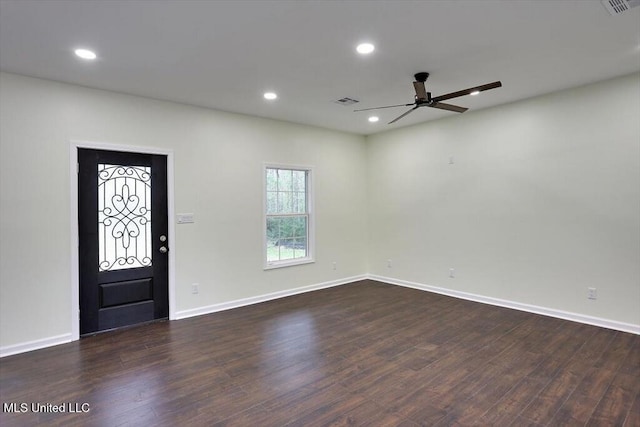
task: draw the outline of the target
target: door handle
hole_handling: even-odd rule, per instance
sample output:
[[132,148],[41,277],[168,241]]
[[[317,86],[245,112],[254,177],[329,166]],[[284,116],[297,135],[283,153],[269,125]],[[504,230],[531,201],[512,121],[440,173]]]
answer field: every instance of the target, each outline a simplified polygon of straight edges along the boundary
[[161,246],[159,249],[160,253],[163,253],[164,254],[168,252],[168,248],[164,246]]

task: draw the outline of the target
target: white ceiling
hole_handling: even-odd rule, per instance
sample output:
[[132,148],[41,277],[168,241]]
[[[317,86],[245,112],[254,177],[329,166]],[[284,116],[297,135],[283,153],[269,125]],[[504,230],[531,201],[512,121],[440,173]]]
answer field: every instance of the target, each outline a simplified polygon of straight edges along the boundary
[[[353,1],[85,0],[0,0],[0,68],[4,71],[223,110],[363,134],[369,134],[457,114],[423,107],[392,126],[385,124],[406,110],[402,108],[379,110],[380,123],[368,123],[369,112],[353,113],[352,109],[414,102],[413,75],[421,70],[431,73],[426,88],[435,96],[501,79],[503,88],[446,101],[475,110],[640,71],[640,6],[617,16],[611,16],[598,0],[562,0],[504,1],[482,0],[440,1]],[[88,64],[72,55],[77,46],[95,50],[99,59]],[[377,51],[366,57],[355,54],[355,46],[362,41],[374,42]],[[346,107],[333,102],[345,96],[360,100],[356,106]],[[269,89],[278,93],[280,99],[267,103],[261,95]]]

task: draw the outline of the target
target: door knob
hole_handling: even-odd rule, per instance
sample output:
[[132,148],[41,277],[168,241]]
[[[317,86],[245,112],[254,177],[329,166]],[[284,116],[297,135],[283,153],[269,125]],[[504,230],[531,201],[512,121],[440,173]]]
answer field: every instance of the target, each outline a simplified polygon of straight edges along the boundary
[[165,235],[161,235],[159,238],[160,242],[165,242],[167,241],[167,237]]
[[160,252],[163,253],[163,254],[168,252],[168,251],[167,247],[163,246],[162,245],[159,249]]

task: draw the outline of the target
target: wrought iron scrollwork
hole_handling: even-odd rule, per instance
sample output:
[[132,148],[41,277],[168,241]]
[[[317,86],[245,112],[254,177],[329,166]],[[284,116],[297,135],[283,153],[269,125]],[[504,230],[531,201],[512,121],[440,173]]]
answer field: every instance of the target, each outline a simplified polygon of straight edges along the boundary
[[105,271],[149,266],[152,262],[151,239],[151,167],[98,164],[98,214],[100,255],[99,264],[99,271]]

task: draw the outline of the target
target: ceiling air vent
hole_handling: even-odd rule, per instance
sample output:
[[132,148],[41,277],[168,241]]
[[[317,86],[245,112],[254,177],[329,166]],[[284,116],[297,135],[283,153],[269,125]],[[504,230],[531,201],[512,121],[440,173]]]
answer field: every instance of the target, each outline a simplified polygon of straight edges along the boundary
[[345,97],[336,101],[335,102],[335,103],[346,106],[352,105],[359,102],[360,101],[347,97]]
[[603,5],[611,15],[618,15],[623,13],[634,7],[640,6],[640,0],[600,0]]

